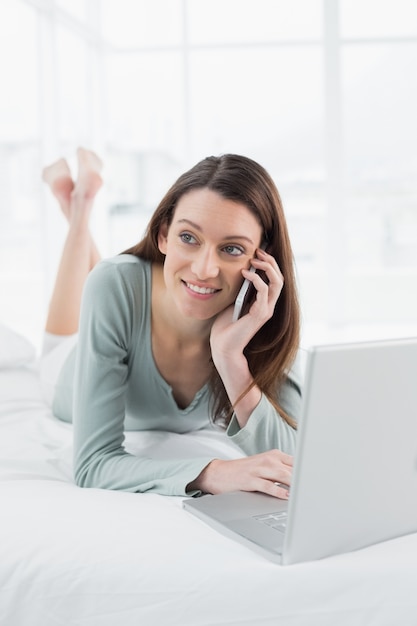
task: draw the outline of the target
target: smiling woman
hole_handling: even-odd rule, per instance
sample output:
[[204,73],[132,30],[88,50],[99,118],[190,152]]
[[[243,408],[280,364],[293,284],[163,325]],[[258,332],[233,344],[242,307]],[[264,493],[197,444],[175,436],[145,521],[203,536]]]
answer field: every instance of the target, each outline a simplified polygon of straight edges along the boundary
[[[159,249],[165,255],[164,276],[168,297],[178,295],[177,307],[181,314],[199,319],[210,319],[232,304],[242,283],[242,270],[247,269],[262,239],[262,229],[259,220],[245,205],[222,197],[219,193],[204,188],[190,191],[183,195],[178,203],[173,220],[170,226],[166,224],[161,228],[159,235]],[[205,306],[197,306],[202,302]]]
[[[234,490],[260,491],[287,499],[295,440],[295,425],[300,405],[300,387],[293,367],[299,340],[299,314],[291,248],[280,198],[272,179],[258,163],[237,154],[206,158],[180,177],[163,198],[152,217],[143,240],[119,256],[98,263],[98,254],[88,229],[90,208],[101,184],[101,161],[91,151],[78,149],[79,174],[75,184],[61,161],[46,169],[43,175],[70,223],[46,326],[48,343],[55,343],[79,330],[76,349],[68,350],[63,342],[65,356],[51,398],[55,416],[74,423],[75,451],[75,480],[82,486],[183,495]],[[249,456],[244,462],[199,457],[163,463],[129,454],[123,449],[123,431],[127,429],[183,432],[211,427],[213,420],[223,424],[226,435]],[[251,281],[257,295],[247,314],[232,322],[233,304],[244,277]],[[63,349],[61,345],[44,356],[44,364],[56,359],[56,352]],[[268,241],[267,252],[260,249],[262,241]],[[251,264],[264,275],[248,271]],[[82,293],[81,315],[77,308]]]

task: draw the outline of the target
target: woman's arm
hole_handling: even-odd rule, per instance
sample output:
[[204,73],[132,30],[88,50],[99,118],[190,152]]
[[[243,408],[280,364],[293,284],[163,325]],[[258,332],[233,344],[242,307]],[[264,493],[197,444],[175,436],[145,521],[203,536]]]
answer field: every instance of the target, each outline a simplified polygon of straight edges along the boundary
[[[283,286],[283,277],[274,258],[260,249],[252,263],[256,268],[264,271],[268,278],[268,285],[259,275],[245,271],[243,276],[253,282],[257,293],[255,301],[247,314],[235,322],[232,321],[232,307],[220,314],[214,323],[211,334],[212,358],[234,408],[234,415],[226,432],[250,457],[237,461],[214,461],[204,469],[193,484],[201,489],[216,493],[230,488],[261,491],[280,497],[287,497],[287,490],[277,482],[289,486],[291,479],[292,457],[295,447],[295,429],[283,419],[254,382],[243,350],[251,339],[272,315]],[[289,374],[281,394],[280,402],[286,412],[296,420],[300,412],[301,398],[299,381],[295,373]]]
[[[227,429],[227,435],[249,456],[243,459],[229,461],[215,460],[205,467],[197,479],[190,484],[190,488],[210,493],[218,493],[235,490],[258,491],[281,498],[288,498],[288,488],[291,483],[292,466],[296,440],[296,430],[281,418],[272,404],[262,395],[260,402],[242,429],[234,415]],[[297,362],[290,373],[281,391],[279,402],[286,412],[294,418],[300,414],[301,406],[301,385]]]
[[252,386],[249,392],[245,393],[252,384],[253,380],[244,351],[245,347],[261,328],[272,316],[284,283],[284,279],[274,258],[259,248],[256,256],[251,263],[256,269],[264,271],[268,279],[268,285],[258,273],[243,270],[243,276],[252,282],[256,291],[256,297],[248,313],[234,323],[232,319],[232,307],[228,308],[216,318],[212,328],[210,340],[213,361],[225,387],[240,427],[244,427],[254,410],[261,400],[262,392],[256,385]]
[[186,485],[211,461],[213,457],[161,461],[129,454],[124,449],[125,396],[129,378],[129,359],[132,341],[131,334],[135,334],[141,288],[139,266],[132,266],[133,279],[125,280],[125,272],[120,272],[120,265],[105,260],[93,270],[87,281],[83,299],[75,370],[73,412],[74,434],[74,473],[77,484],[81,486],[137,492],[151,491],[168,495],[186,495]]

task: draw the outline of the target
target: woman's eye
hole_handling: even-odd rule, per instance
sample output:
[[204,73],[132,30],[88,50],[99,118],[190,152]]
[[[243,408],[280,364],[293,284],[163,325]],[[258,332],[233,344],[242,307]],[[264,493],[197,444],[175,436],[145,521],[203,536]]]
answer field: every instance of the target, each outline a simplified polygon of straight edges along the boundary
[[228,254],[234,256],[238,256],[242,254],[243,254],[244,251],[239,246],[233,245],[228,245],[223,248],[223,250]]
[[196,240],[194,236],[189,233],[181,233],[180,236],[181,241],[184,243],[188,244],[192,244],[196,243]]

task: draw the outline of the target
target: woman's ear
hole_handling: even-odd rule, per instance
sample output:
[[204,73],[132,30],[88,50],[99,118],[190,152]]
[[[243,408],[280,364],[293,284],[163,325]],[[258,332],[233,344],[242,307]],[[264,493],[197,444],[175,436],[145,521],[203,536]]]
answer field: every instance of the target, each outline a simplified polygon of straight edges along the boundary
[[165,255],[166,253],[167,246],[168,230],[168,225],[165,221],[161,226],[158,233],[158,247],[160,252]]

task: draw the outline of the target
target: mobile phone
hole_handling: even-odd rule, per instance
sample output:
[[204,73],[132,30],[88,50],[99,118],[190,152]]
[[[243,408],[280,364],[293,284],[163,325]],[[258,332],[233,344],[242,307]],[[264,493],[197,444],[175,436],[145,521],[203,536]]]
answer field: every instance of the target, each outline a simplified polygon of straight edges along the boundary
[[[252,288],[254,290],[253,284],[247,279],[245,279],[240,289],[235,301],[232,322],[237,321],[241,317],[244,303],[246,304],[249,300],[249,294]],[[249,271],[252,272],[256,271],[254,267],[250,265]],[[246,303],[244,302],[246,298]]]
[[[252,283],[249,279],[245,279],[240,289],[235,302],[232,320],[233,322],[238,320],[242,315],[242,314],[247,312],[255,294],[255,288]],[[254,272],[257,270],[251,265],[249,269],[250,272]],[[267,244],[263,244],[261,247],[262,250],[265,250]]]

